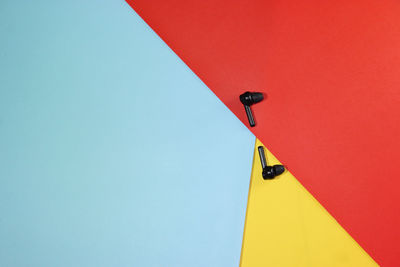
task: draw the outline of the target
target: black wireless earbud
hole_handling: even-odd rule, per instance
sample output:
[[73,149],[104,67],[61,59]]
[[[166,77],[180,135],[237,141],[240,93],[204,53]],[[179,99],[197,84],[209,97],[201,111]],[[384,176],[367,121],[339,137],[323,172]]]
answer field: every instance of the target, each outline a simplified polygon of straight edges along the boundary
[[245,109],[249,122],[250,126],[253,127],[255,126],[255,122],[254,119],[250,106],[263,100],[264,98],[262,93],[256,92],[248,92],[248,91],[240,95],[240,100],[243,105],[244,105]]
[[281,174],[285,171],[285,167],[282,165],[278,165],[268,166],[266,160],[266,159],[263,146],[259,146],[258,149],[262,167],[263,170],[262,175],[265,181],[267,179],[272,179]]

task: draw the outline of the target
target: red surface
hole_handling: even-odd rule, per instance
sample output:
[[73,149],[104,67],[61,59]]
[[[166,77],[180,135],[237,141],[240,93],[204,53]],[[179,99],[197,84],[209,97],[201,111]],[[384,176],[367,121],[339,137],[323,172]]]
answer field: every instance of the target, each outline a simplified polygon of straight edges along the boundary
[[258,124],[251,130],[289,169],[376,261],[384,266],[400,266],[400,214],[400,196],[398,192],[400,184],[400,105],[400,2],[387,0],[375,1],[279,1],[151,0],[127,0],[138,13],[228,107],[248,126],[246,115],[238,97],[245,90],[266,92],[267,99],[252,107]]

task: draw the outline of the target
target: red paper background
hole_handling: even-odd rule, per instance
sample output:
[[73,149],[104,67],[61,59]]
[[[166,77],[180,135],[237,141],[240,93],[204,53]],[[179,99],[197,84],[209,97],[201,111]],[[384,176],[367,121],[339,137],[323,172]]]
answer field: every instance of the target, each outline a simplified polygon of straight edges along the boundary
[[[319,1],[313,0],[295,1],[159,0],[127,0],[138,13],[228,107],[248,126],[247,118],[238,96],[246,90],[264,92],[268,96],[264,101],[252,106],[258,126],[251,130],[301,182],[378,263],[384,266],[399,266],[400,251],[398,243],[400,236],[400,197],[398,191],[400,184],[400,122],[400,2],[387,0],[379,1]],[[196,101],[182,97],[179,101]]]

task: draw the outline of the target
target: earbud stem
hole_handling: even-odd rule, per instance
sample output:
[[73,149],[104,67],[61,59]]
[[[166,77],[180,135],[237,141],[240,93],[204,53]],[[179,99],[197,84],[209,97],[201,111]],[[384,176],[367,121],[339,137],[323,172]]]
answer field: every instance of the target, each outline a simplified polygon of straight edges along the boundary
[[250,106],[246,105],[244,105],[248,120],[251,127],[254,127],[255,125],[254,117],[253,116]]
[[259,145],[258,150],[261,163],[263,170],[267,165],[266,158],[265,156],[264,149],[261,145],[260,147]]

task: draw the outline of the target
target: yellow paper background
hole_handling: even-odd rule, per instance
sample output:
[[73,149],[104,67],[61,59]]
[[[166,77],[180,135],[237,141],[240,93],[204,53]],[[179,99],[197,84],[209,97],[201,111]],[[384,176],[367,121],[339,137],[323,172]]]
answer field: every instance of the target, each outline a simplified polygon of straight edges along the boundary
[[[378,266],[373,260],[337,222],[296,179],[291,173],[287,171],[273,180],[263,180],[261,165],[257,149],[261,143],[257,138],[255,148],[250,187],[240,266],[245,267],[270,266],[277,267],[283,266],[326,267],[332,266],[348,267],[361,267]],[[268,165],[279,164],[278,160],[265,148]]]

